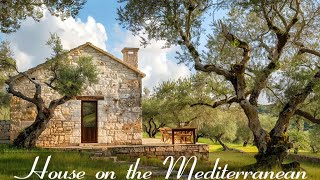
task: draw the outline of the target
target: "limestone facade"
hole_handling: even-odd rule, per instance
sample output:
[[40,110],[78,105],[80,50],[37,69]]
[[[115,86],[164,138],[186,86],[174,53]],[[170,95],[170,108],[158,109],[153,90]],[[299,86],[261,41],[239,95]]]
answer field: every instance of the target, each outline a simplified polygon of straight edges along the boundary
[[[69,57],[75,63],[80,56],[91,56],[97,68],[99,82],[88,86],[80,96],[101,96],[104,100],[97,100],[98,109],[97,122],[98,133],[97,134],[97,140],[99,144],[112,145],[136,145],[142,143],[141,92],[142,86],[141,81],[144,74],[134,67],[113,56],[89,43],[87,43],[69,51]],[[55,112],[54,118],[51,119],[46,130],[42,133],[37,142],[37,145],[42,147],[81,145],[81,100],[74,99],[58,107]],[[11,109],[12,131],[10,139],[13,140],[21,130],[29,125],[34,121],[36,114],[36,110],[34,105],[19,98],[13,97],[11,103]],[[50,77],[50,73],[46,69],[44,65],[40,65],[26,72],[37,81],[43,83],[42,93],[47,104],[52,100],[61,97],[58,93],[46,86],[43,82],[47,81]],[[14,88],[32,97],[34,90],[34,85],[25,78],[20,79]]]
[[11,121],[9,120],[0,120],[0,141],[6,141],[10,139],[10,133]]

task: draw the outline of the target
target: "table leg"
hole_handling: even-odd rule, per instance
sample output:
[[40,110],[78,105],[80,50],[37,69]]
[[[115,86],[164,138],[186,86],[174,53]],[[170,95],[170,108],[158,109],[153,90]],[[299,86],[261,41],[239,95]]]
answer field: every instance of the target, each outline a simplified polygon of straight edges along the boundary
[[196,134],[194,129],[193,132],[193,143],[196,144]]
[[174,141],[174,130],[172,128],[172,144],[176,143]]

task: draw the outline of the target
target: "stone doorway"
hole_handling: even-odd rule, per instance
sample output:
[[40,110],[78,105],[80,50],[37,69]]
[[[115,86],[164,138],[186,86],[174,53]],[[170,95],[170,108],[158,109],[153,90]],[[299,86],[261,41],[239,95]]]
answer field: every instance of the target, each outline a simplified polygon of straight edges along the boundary
[[99,141],[97,140],[98,128],[97,124],[98,118],[98,112],[97,101],[81,101],[81,143],[96,143]]

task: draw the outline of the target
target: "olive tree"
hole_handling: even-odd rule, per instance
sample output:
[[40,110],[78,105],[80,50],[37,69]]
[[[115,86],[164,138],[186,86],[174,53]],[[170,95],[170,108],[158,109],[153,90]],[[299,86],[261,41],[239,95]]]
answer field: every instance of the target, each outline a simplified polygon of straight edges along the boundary
[[12,54],[9,47],[9,42],[5,41],[1,41],[0,44],[0,59],[4,61],[8,61],[11,65],[9,66],[0,64],[0,107],[1,111],[0,114],[1,118],[5,119],[9,119],[9,111],[8,111],[10,100],[10,96],[6,91],[6,87],[5,82],[10,74],[13,73],[14,69],[12,66],[15,66],[15,62],[10,60],[8,57],[10,57]]
[[144,97],[142,101],[142,110],[143,128],[150,138],[155,138],[155,135],[160,131],[159,129],[166,126],[170,121],[169,122],[167,121],[171,118],[166,117],[167,114],[165,109],[163,109],[163,104],[164,102],[155,97],[151,95],[149,96],[151,97]]
[[[202,72],[213,73],[223,78],[225,82],[229,83],[231,94],[224,99],[210,103],[203,103],[203,105],[215,107],[222,104],[231,103],[238,103],[246,114],[248,121],[248,126],[253,134],[255,143],[258,149],[258,153],[255,157],[257,161],[256,166],[264,168],[272,168],[276,166],[281,166],[287,154],[287,150],[292,147],[287,134],[291,118],[296,115],[302,116],[316,123],[320,122],[307,112],[300,109],[300,105],[313,94],[319,83],[320,76],[319,63],[320,54],[318,41],[320,6],[317,0],[300,0],[278,1],[263,0],[259,1],[254,0],[244,1],[223,1],[203,0],[153,0],[149,1],[137,0],[118,0],[125,5],[118,9],[119,23],[137,35],[142,36],[143,43],[148,44],[150,40],[159,40],[166,41],[166,47],[173,45],[178,45],[182,48],[178,55],[178,59],[182,62],[193,65],[194,69]],[[271,131],[267,131],[262,125],[258,113],[258,98],[267,91],[275,91],[281,85],[281,93],[289,93],[290,98],[286,99],[278,112],[277,121]],[[213,21],[209,34],[205,33],[204,22],[210,21],[212,12],[226,6],[227,16],[219,21]],[[304,78],[295,78],[294,74],[303,74]],[[207,41],[205,46],[200,42],[204,37]],[[290,82],[292,86],[284,86]],[[290,88],[295,84],[295,88]]]
[[[68,58],[67,51],[63,49],[60,39],[56,34],[52,34],[47,43],[53,50],[53,56],[44,64],[46,69],[52,76],[44,82],[32,79],[28,73],[28,71],[24,72],[20,72],[15,65],[15,61],[9,53],[5,54],[8,56],[2,56],[0,60],[0,67],[8,67],[12,68],[16,71],[17,75],[9,77],[5,82],[7,86],[8,93],[31,103],[35,105],[37,110],[37,114],[33,123],[22,131],[20,133],[14,141],[13,145],[20,148],[30,148],[35,147],[37,139],[46,128],[48,123],[53,116],[56,108],[61,105],[72,99],[83,91],[85,87],[91,83],[97,82],[97,75],[96,68],[92,61],[92,57],[80,57],[76,62],[76,64],[70,63],[70,59]],[[33,96],[28,95],[23,92],[21,92],[15,88],[16,83],[19,78],[25,78],[34,85],[35,90]],[[43,86],[46,86],[60,94],[60,98],[52,100],[48,103],[44,102]]]
[[212,141],[217,141],[222,147],[224,152],[225,151],[229,151],[234,149],[229,148],[224,142],[225,141],[231,142],[236,139],[237,131],[237,123],[234,123],[238,121],[239,121],[238,116],[233,112],[225,108],[218,108],[214,109],[206,107],[201,109],[201,111],[205,111],[206,113],[205,115],[201,116],[202,120],[200,121],[201,123],[199,127],[199,131],[205,135],[203,136],[208,138]]
[[29,17],[36,21],[40,21],[40,19],[44,16],[44,12],[46,11],[50,12],[51,15],[60,16],[62,20],[63,20],[70,16],[75,17],[86,2],[86,0],[49,0],[51,1],[45,0],[25,0],[21,1],[11,0],[2,0],[0,3],[0,32],[5,33],[10,33],[14,32],[19,29],[22,21]]
[[310,143],[310,147],[312,150],[312,152],[316,153],[320,152],[320,125],[315,125],[310,131],[309,135]]

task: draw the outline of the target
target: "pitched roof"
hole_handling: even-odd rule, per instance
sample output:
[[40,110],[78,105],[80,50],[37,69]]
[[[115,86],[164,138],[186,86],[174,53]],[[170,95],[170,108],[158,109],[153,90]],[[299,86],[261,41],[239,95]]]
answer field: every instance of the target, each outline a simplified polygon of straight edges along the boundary
[[[68,51],[70,52],[67,53],[71,53],[73,52],[81,49],[85,47],[89,46],[101,53],[109,57],[113,60],[121,64],[122,64],[128,68],[132,70],[138,74],[142,77],[145,77],[145,74],[139,70],[139,69],[128,64],[122,60],[116,57],[100,48],[96,46],[89,42],[86,42],[86,43],[79,46]],[[42,67],[47,63],[45,62],[44,62],[26,71],[27,74],[31,73]],[[19,74],[18,73],[18,78],[23,77],[23,75]]]
[[77,50],[78,50],[87,46],[89,46],[93,48],[103,54],[120,63],[132,70],[134,71],[143,77],[145,77],[145,74],[142,72],[137,68],[129,64],[128,64],[122,60],[116,57],[100,48],[96,46],[89,42],[86,42],[86,43],[75,48],[70,50],[69,52],[71,52]]

